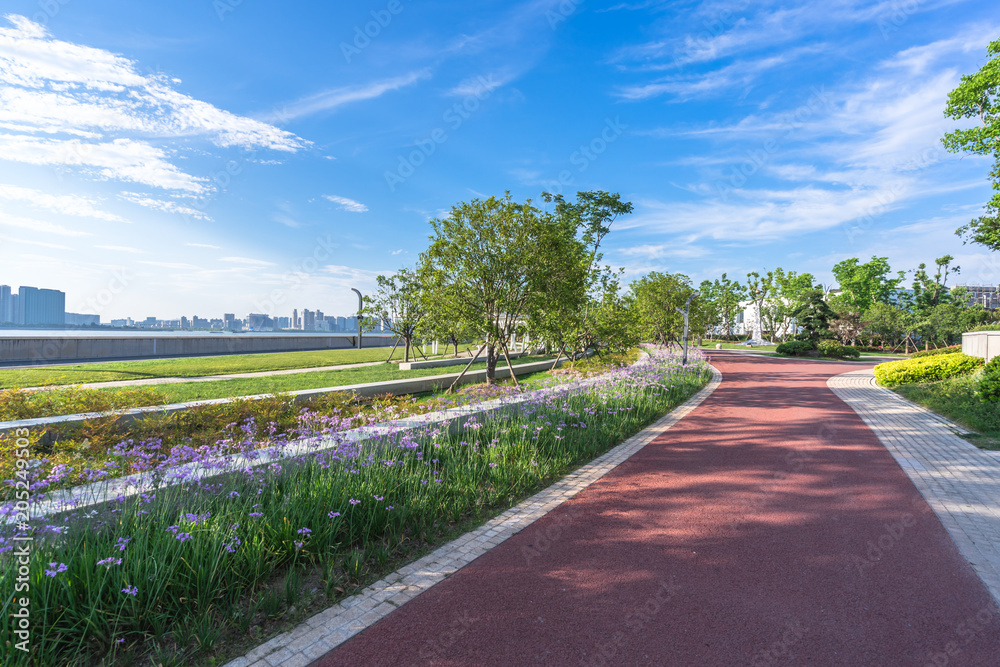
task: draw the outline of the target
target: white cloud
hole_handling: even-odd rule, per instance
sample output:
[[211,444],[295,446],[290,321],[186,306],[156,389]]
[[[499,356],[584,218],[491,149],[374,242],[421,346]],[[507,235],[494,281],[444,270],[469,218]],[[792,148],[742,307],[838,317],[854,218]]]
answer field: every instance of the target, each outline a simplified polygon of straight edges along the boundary
[[191,247],[203,248],[210,249],[215,249],[217,250],[222,248],[215,245],[209,244],[188,242],[184,245]]
[[165,212],[177,214],[200,220],[208,221],[212,221],[212,218],[203,212],[193,208],[176,203],[178,202],[156,199],[152,198],[142,194],[133,192],[120,192],[118,197],[128,202],[148,208]]
[[7,243],[14,243],[44,247],[52,249],[65,250],[72,250],[67,246],[38,241],[29,240],[11,237],[0,235],[0,241]]
[[323,195],[324,198],[333,203],[337,204],[340,209],[350,212],[357,213],[367,212],[369,209],[363,204],[354,200],[347,198],[334,195]]
[[219,258],[219,261],[251,266],[274,266],[273,262],[249,258],[234,256],[226,257]]
[[93,199],[75,195],[53,195],[36,189],[17,186],[0,184],[0,199],[26,202],[34,207],[71,216],[84,217],[113,222],[129,222],[120,216],[99,209]]
[[335,109],[346,104],[377,98],[384,94],[410,85],[431,75],[429,71],[425,69],[388,79],[355,86],[340,87],[305,97],[285,105],[279,109],[263,115],[264,119],[270,122],[284,123],[301,117]]
[[398,250],[391,251],[391,253],[390,254],[394,256],[407,252],[403,249],[396,249]]
[[514,79],[514,75],[510,73],[503,74],[490,74],[486,76],[481,75],[465,79],[452,89],[448,91],[449,95],[465,97],[471,96],[478,97],[483,97]]
[[94,247],[96,248],[133,254],[146,254],[146,252],[142,250],[133,247],[113,245],[95,245]]
[[0,211],[0,226],[4,226],[24,229],[45,234],[49,234],[72,237],[91,236],[89,232],[72,229],[43,220],[7,215]]
[[0,155],[4,159],[34,164],[78,167],[102,179],[115,179],[195,194],[207,191],[205,180],[185,173],[171,162],[176,156],[154,144],[179,138],[200,137],[219,147],[263,148],[294,153],[309,144],[291,133],[264,122],[225,111],[175,90],[180,81],[161,74],[142,74],[136,62],[115,53],[56,39],[42,26],[18,15],[7,15],[11,28],[0,28]]

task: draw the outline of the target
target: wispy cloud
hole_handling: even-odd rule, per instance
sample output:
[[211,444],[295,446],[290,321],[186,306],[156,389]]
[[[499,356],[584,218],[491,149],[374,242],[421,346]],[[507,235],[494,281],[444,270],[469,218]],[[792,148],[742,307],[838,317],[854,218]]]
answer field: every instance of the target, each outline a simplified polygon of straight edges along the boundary
[[110,245],[96,245],[93,247],[97,248],[107,250],[132,254],[148,254],[144,251],[133,247],[126,246]]
[[275,266],[274,262],[250,258],[235,256],[225,257],[219,258],[219,261],[223,262],[232,263],[250,266]]
[[158,199],[134,192],[121,192],[118,196],[119,198],[134,204],[155,210],[186,216],[194,219],[206,221],[212,221],[212,218],[203,212],[191,207],[182,205],[174,201]]
[[188,242],[184,245],[191,247],[203,248],[208,249],[213,249],[217,250],[222,248],[216,245],[201,243]]
[[89,232],[69,228],[43,220],[38,219],[7,215],[0,211],[0,226],[11,227],[25,229],[38,233],[72,237],[92,236]]
[[308,96],[284,105],[278,109],[262,115],[262,119],[268,122],[284,123],[302,117],[333,110],[346,104],[373,99],[413,84],[430,76],[430,69],[422,69],[400,76],[354,86],[339,87]]
[[25,202],[33,207],[70,216],[84,217],[113,222],[129,222],[123,218],[117,215],[98,208],[97,202],[91,198],[75,195],[54,195],[35,189],[17,186],[0,184],[0,199]]
[[337,205],[342,210],[355,213],[361,213],[369,211],[368,207],[361,203],[348,198],[335,195],[323,195],[324,198]]

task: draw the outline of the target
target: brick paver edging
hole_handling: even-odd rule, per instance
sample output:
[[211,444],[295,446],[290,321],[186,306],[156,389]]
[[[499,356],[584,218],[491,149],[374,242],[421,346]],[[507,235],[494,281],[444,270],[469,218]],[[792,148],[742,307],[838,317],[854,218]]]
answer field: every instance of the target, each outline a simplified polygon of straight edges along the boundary
[[468,533],[376,582],[359,593],[313,616],[292,630],[275,637],[241,657],[227,663],[226,667],[304,667],[376,622],[406,602],[422,593],[557,507],[605,475],[690,413],[718,387],[722,379],[721,373],[713,367],[713,378],[702,390],[653,424],[591,462],[583,466],[547,488]]
[[828,387],[858,414],[892,455],[922,495],[994,598],[1000,605],[1000,453],[981,450],[958,435],[966,430],[876,384],[872,370],[866,368],[835,376],[828,380]]

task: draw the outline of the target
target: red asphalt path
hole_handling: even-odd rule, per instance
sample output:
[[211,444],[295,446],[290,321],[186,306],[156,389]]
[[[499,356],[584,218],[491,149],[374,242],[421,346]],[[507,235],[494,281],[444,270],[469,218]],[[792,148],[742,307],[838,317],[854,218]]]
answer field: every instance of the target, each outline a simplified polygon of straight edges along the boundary
[[969,665],[1000,666],[1000,610],[910,480],[861,419],[826,387],[827,378],[854,368],[812,361],[792,361],[716,352],[711,356],[724,381],[707,400],[675,426],[577,496],[314,663],[314,667],[340,665]]

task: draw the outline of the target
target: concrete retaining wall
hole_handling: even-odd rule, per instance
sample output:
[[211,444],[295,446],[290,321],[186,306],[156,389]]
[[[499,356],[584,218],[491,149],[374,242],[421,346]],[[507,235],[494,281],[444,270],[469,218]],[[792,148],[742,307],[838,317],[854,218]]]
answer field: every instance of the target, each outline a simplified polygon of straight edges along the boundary
[[[0,364],[39,364],[113,360],[162,358],[337,349],[354,348],[356,336],[342,335],[319,336],[289,335],[218,334],[201,336],[38,336],[0,337]],[[382,347],[393,345],[393,337],[372,337],[363,338],[363,347]]]
[[962,353],[969,355],[984,358],[987,362],[1000,355],[1000,331],[989,331],[985,332],[978,332],[964,333],[962,336]]
[[[472,359],[472,357],[460,358],[453,359],[447,359],[405,362],[399,363],[399,370],[405,370],[440,367],[467,365]],[[520,353],[512,353],[509,358],[513,360],[523,356],[529,353],[524,352]],[[497,367],[506,366],[502,356],[501,356]],[[485,354],[482,354],[477,361],[485,361]]]

